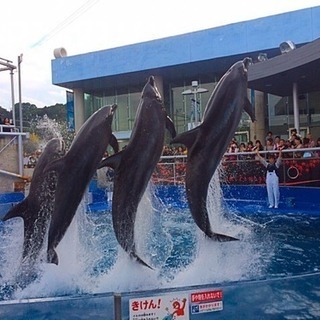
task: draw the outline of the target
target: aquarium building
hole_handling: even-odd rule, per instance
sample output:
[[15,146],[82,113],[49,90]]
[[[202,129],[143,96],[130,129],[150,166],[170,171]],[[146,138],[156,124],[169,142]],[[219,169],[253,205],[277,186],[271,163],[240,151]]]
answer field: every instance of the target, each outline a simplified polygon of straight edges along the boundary
[[113,125],[115,133],[120,140],[129,138],[133,125],[141,91],[149,75],[154,75],[165,105],[176,126],[178,132],[186,131],[192,127],[196,119],[201,119],[206,103],[217,82],[233,63],[247,56],[251,57],[254,63],[249,70],[249,86],[248,95],[255,107],[257,120],[253,125],[244,112],[236,137],[243,141],[259,139],[263,140],[268,130],[287,138],[291,128],[297,127],[302,135],[310,131],[314,137],[320,136],[320,44],[317,40],[320,36],[320,6],[310,8],[179,35],[110,49],[69,56],[64,48],[55,49],[55,58],[52,62],[52,84],[67,88],[68,124],[77,131],[82,124],[92,113],[103,105],[117,103],[118,107]]

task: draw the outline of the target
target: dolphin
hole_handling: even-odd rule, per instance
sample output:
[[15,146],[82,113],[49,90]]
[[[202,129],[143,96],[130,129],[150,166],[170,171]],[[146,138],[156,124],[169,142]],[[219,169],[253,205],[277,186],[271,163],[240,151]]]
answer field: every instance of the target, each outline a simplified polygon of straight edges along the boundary
[[47,143],[35,167],[28,196],[21,202],[10,209],[3,219],[3,221],[20,216],[24,222],[24,237],[22,259],[22,266],[29,267],[29,268],[33,266],[37,259],[44,243],[49,223],[53,210],[53,204],[57,181],[55,172],[50,171],[44,174],[44,169],[49,163],[62,157],[64,152],[64,144],[62,140],[57,138],[54,138]]
[[113,147],[114,151],[118,153],[118,143],[112,132],[111,127],[114,113],[117,107],[116,105],[102,107],[91,116],[83,125],[77,134],[71,145],[69,150],[64,157],[48,165],[45,171],[57,171],[57,185],[56,189],[53,213],[49,228],[47,254],[47,261],[50,263],[58,264],[58,256],[55,250],[68,228],[82,199],[83,195],[99,164],[109,144]]
[[138,206],[146,189],[152,174],[162,154],[166,127],[174,138],[176,133],[172,120],[168,117],[159,92],[155,84],[154,76],[150,76],[146,84],[143,88],[130,140],[126,148],[118,153],[111,156],[102,161],[99,167],[108,166],[114,169],[114,185],[112,203],[112,212],[113,226],[117,240],[123,249],[133,258],[142,264],[152,269],[149,265],[140,258],[137,254],[134,241],[134,226]]
[[216,86],[209,99],[204,112],[201,124],[197,127],[181,134],[171,141],[172,144],[184,144],[187,148],[186,181],[186,193],[189,206],[192,215],[198,227],[210,238],[216,241],[225,241],[238,240],[233,237],[217,233],[212,230],[210,224],[207,209],[207,196],[209,183],[226,150],[232,138],[239,123],[243,110],[247,111],[253,122],[255,119],[254,110],[247,97],[247,80],[248,66],[251,62],[251,58],[246,58],[242,61],[236,62],[222,77]]

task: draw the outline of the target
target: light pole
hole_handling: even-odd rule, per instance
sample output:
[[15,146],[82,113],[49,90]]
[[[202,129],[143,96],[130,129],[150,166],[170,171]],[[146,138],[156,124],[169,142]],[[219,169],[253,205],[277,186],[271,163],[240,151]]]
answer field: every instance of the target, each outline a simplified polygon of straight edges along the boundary
[[197,98],[197,94],[208,92],[208,90],[204,88],[200,88],[198,84],[198,81],[192,81],[192,89],[189,89],[182,92],[182,95],[193,95],[194,105],[194,122],[191,129],[194,128],[199,125],[198,112],[197,102],[198,102]]
[[0,67],[0,72],[9,70],[10,71],[11,89],[11,95],[12,113],[13,122],[15,125],[15,111],[14,104],[15,106],[14,89],[14,78],[13,80],[14,72],[12,72],[16,69],[16,65],[15,67],[10,60],[2,58],[0,58],[0,66],[4,66],[2,67]]

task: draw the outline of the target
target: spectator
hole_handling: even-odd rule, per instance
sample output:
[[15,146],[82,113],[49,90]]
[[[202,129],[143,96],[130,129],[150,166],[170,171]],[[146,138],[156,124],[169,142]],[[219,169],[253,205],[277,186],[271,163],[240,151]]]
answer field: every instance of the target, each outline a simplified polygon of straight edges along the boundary
[[274,140],[274,150],[278,150],[278,149],[280,142],[280,136],[276,136]]
[[247,147],[246,151],[248,152],[252,152],[254,147],[253,143],[254,142],[250,141],[247,143]]
[[[279,142],[278,146],[276,150],[280,151],[281,150],[288,149],[288,146],[285,140],[284,139],[280,139]],[[284,153],[282,156],[284,159],[285,157],[288,158],[288,153]]]
[[[320,141],[320,137],[319,137],[316,142],[315,146],[316,148],[320,148]],[[320,149],[318,151],[317,149],[314,153],[314,154],[316,157],[320,157]]]
[[[228,151],[228,153],[238,153],[239,149],[235,140],[233,139],[230,144]],[[228,156],[229,160],[237,160],[237,156],[229,156],[229,158]]]
[[255,145],[253,149],[253,151],[259,150],[257,151],[263,151],[263,147],[260,140],[256,140]]
[[268,151],[273,151],[274,149],[273,139],[272,138],[268,138],[266,141],[266,143],[265,150]]
[[315,147],[315,142],[311,134],[312,133],[307,133],[307,137],[309,140],[308,147],[312,148]]
[[28,166],[29,161],[29,157],[27,153],[24,153],[23,164],[24,164],[24,168],[27,168]]
[[240,143],[239,152],[246,152],[247,149],[245,143],[241,142],[243,143]]
[[247,151],[247,147],[246,147],[245,143],[241,142],[243,143],[240,143],[239,150],[240,154],[241,152],[242,154],[238,156],[239,160],[243,160],[247,159],[247,155],[243,154],[244,153]]
[[35,153],[31,153],[31,155],[29,157],[28,164],[28,168],[34,168],[36,166],[37,160]]
[[[252,141],[250,141],[247,143],[246,150],[248,152],[253,152],[254,146]],[[250,154],[246,156],[246,159],[251,160],[249,159],[254,159],[255,157],[255,155],[254,154]]]
[[[9,118],[4,118],[3,123],[4,126],[10,126],[10,122]],[[9,132],[11,131],[10,127],[3,127],[3,132]]]
[[[308,148],[310,140],[308,139],[310,138],[305,138],[307,137],[303,138],[303,148]],[[313,156],[313,153],[310,151],[305,151],[303,154],[303,158],[308,158]]]
[[272,131],[269,131],[267,134],[266,139],[265,137],[265,141],[266,141],[271,138],[273,141],[273,135]]
[[[296,136],[294,140],[293,148],[295,149],[299,149],[303,148],[303,145],[300,137]],[[299,152],[295,152],[294,156],[297,158],[301,158],[303,155],[303,153]]]
[[302,138],[301,137],[297,132],[297,129],[293,128],[295,129],[292,129],[290,133],[291,135],[289,139],[292,143],[296,137]]
[[275,161],[275,157],[272,153],[269,157],[268,162],[261,156],[258,149],[257,150],[257,155],[261,163],[263,164],[267,171],[266,178],[267,193],[268,195],[269,208],[278,208],[280,196],[279,185],[279,180],[277,171],[281,164],[282,153],[281,149],[278,157]]

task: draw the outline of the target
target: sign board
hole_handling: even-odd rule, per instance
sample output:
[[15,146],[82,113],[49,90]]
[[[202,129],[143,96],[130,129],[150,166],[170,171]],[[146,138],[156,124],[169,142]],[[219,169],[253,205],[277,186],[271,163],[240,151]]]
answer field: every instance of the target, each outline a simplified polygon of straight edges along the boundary
[[129,302],[130,320],[189,320],[189,307],[188,294],[180,294],[178,293],[174,295],[169,295],[149,297],[143,298],[130,299]]
[[197,314],[201,313],[219,311],[223,310],[223,294],[222,290],[218,289],[220,290],[212,290],[200,291],[192,293],[191,294],[190,302],[191,304],[191,314]]

